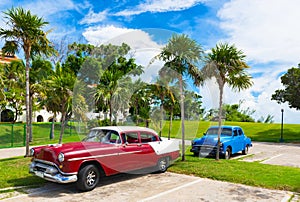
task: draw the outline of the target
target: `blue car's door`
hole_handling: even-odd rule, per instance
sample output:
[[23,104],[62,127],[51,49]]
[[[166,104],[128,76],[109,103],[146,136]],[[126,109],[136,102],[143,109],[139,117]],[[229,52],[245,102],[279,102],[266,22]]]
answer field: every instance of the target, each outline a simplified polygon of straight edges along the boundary
[[233,136],[232,151],[233,154],[238,152],[242,150],[243,146],[242,145],[242,141],[243,143],[242,137],[238,129],[234,129],[233,132]]

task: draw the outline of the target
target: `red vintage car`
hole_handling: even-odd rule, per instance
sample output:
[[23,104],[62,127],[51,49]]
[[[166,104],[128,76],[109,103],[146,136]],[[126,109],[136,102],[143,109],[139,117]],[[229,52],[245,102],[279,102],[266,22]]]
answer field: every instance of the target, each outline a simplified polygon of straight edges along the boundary
[[[35,147],[30,150],[32,157],[32,162],[30,166],[30,173],[50,181],[60,183],[65,183],[76,182],[78,189],[82,191],[88,191],[94,189],[98,183],[101,177],[113,175],[118,173],[148,171],[152,172],[154,171],[165,172],[172,161],[179,157],[179,146],[178,142],[160,138],[154,130],[142,127],[124,126],[110,126],[108,127],[101,127],[93,128],[81,142],[69,143],[58,145],[54,145]],[[150,170],[144,168],[155,168]]]

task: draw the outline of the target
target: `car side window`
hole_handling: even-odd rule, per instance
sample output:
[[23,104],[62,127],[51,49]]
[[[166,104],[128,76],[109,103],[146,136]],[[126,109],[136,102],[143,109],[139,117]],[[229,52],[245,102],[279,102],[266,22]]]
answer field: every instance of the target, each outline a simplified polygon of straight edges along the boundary
[[238,136],[238,131],[236,130],[232,131],[234,132],[234,136]]
[[243,135],[243,131],[240,129],[238,129],[238,132],[241,137]]
[[109,138],[110,143],[114,143],[119,144],[121,143],[121,140],[119,136],[116,132],[112,132],[110,135],[110,140]]
[[129,133],[125,133],[126,142],[129,144],[135,143],[139,143],[138,134],[137,132],[127,132]]
[[141,138],[141,142],[144,143],[150,142],[157,141],[157,138],[154,134],[143,132],[140,133]]

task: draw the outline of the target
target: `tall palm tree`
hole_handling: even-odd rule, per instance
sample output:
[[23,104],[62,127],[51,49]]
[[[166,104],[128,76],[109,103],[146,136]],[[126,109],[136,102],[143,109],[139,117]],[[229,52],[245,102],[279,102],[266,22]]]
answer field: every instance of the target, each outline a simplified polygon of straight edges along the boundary
[[242,51],[237,49],[234,45],[230,45],[226,43],[221,43],[216,45],[216,47],[212,49],[211,53],[208,54],[207,59],[206,65],[202,69],[203,76],[205,79],[215,77],[219,88],[219,104],[218,123],[219,127],[218,134],[218,142],[217,149],[216,160],[219,160],[220,142],[221,129],[222,119],[222,115],[223,93],[225,84],[229,85],[233,89],[240,91],[241,90],[246,89],[252,86],[251,76],[249,76],[245,70],[250,67],[244,61],[245,57],[246,57]]
[[153,63],[154,60],[159,59],[165,62],[164,66],[169,68],[173,70],[178,73],[177,78],[179,82],[180,96],[181,120],[182,134],[182,161],[186,160],[185,159],[185,138],[184,115],[184,103],[183,80],[183,76],[187,76],[191,78],[195,85],[200,85],[202,81],[201,71],[196,66],[199,62],[202,57],[203,51],[201,47],[196,41],[191,39],[187,35],[183,34],[181,35],[173,35],[169,40],[166,46],[162,50],[160,54],[153,58],[150,64]]
[[4,11],[5,16],[4,17],[7,21],[7,25],[11,28],[7,29],[0,28],[0,37],[5,39],[5,44],[3,48],[3,52],[15,54],[19,49],[23,49],[25,57],[26,63],[26,127],[26,152],[25,156],[29,156],[29,140],[30,126],[29,105],[30,104],[29,99],[29,80],[30,60],[32,55],[44,53],[48,53],[52,51],[49,40],[47,38],[46,33],[41,29],[49,23],[40,18],[36,15],[32,15],[30,11],[27,11],[22,8],[12,8],[5,12]]

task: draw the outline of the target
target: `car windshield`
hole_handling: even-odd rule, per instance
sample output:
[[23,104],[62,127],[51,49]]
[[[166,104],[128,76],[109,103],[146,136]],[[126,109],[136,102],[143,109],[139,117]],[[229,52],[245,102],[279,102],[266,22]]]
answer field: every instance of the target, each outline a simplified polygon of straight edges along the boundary
[[[232,130],[229,128],[222,128],[222,130],[221,135],[228,136],[232,136]],[[209,128],[206,133],[206,135],[217,135],[218,133],[218,128]]]
[[94,129],[96,130],[91,130],[87,135],[82,141],[85,142],[97,142],[109,144],[113,144],[115,143],[120,144],[121,142],[120,136],[119,136],[118,132],[117,132],[113,130],[108,130]]

